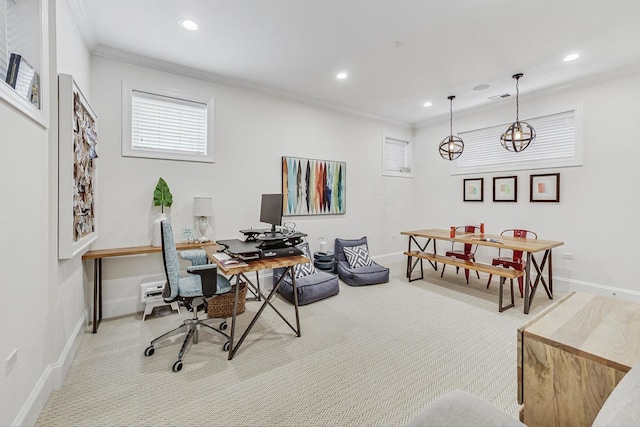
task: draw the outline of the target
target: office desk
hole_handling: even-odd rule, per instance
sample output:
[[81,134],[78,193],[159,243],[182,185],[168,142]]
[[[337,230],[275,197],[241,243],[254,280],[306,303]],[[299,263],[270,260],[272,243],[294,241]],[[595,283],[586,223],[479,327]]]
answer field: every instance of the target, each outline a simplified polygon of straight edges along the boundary
[[[218,250],[214,247],[206,247],[205,250],[210,261],[216,263],[220,272],[226,275],[232,275],[236,277],[235,293],[230,335],[230,342],[228,354],[228,360],[232,359],[244,340],[251,330],[266,307],[270,306],[291,329],[300,337],[301,335],[296,284],[293,272],[293,266],[300,264],[306,263],[311,261],[306,257],[301,255],[248,261],[245,262],[246,265],[236,266],[224,266],[218,259],[213,256]],[[274,286],[268,296],[261,295],[260,289],[257,290],[264,300],[263,303],[234,347],[237,305],[238,305],[240,276],[248,272],[256,272],[267,269],[281,268],[286,267],[287,269]],[[296,327],[292,326],[290,322],[271,304],[271,299],[276,293],[278,289],[282,284],[287,273],[291,275],[292,281],[294,300],[294,307],[296,322]]]
[[[95,250],[88,251],[82,256],[82,260],[94,260],[94,284],[93,307],[92,332],[97,333],[102,317],[102,259],[107,258],[156,253],[161,253],[163,248],[148,245],[146,246],[127,247]],[[176,249],[181,250],[207,248],[219,248],[215,242],[209,242],[207,243],[180,243],[176,244]]]
[[[538,239],[529,239],[487,234],[456,234],[454,238],[450,238],[450,230],[434,229],[421,230],[401,232],[401,234],[409,236],[408,251],[412,251],[412,244],[416,244],[421,251],[425,251],[431,242],[433,249],[433,253],[436,254],[436,241],[439,240],[514,250],[520,250],[526,253],[524,297],[524,313],[528,315],[531,304],[539,283],[543,285],[549,299],[553,299],[552,256],[552,249],[564,244],[563,242]],[[411,274],[419,261],[411,263],[411,256],[407,261],[407,276],[411,281]],[[539,263],[532,254],[545,251]],[[535,269],[536,275],[535,280],[531,282],[532,264]],[[480,238],[495,239],[502,243],[479,240]],[[416,238],[423,238],[428,240],[422,245]],[[433,268],[437,271],[437,263],[429,261]],[[546,266],[547,272],[548,284],[543,274]],[[419,265],[422,271],[422,260]],[[527,285],[531,283],[531,288]]]

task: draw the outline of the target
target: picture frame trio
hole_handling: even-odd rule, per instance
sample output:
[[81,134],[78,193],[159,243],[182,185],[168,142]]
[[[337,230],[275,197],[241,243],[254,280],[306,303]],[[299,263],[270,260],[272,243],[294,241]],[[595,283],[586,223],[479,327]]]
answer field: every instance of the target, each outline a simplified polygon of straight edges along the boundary
[[[529,201],[533,203],[538,202],[553,202],[558,203],[560,200],[560,173],[550,173],[548,174],[530,174],[529,192],[530,196]],[[518,190],[518,176],[502,176],[493,178],[493,202],[517,202]],[[484,178],[471,178],[469,179],[463,179],[463,201],[468,202],[484,202]]]

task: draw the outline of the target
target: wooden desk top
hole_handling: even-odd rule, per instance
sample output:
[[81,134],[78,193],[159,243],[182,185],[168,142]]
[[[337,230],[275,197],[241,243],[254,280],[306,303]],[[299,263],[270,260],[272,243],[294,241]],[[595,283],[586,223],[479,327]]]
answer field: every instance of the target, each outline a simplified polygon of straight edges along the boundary
[[203,248],[206,252],[209,260],[216,263],[220,272],[226,275],[234,275],[242,273],[272,269],[291,266],[310,262],[310,259],[302,255],[292,256],[246,261],[246,265],[238,266],[224,266],[212,255],[219,251],[213,246],[208,246]]
[[[93,250],[86,252],[82,257],[83,260],[94,259],[144,254],[155,253],[162,253],[162,248],[149,245],[146,246],[129,247]],[[206,243],[176,243],[176,250],[215,248],[219,246],[214,242],[208,242]]]
[[640,304],[611,298],[582,293],[574,293],[524,329],[524,335],[535,337],[547,344],[625,372],[640,361]]
[[[426,229],[420,230],[400,232],[404,235],[465,243],[515,250],[521,250],[525,252],[537,252],[554,248],[563,245],[565,242],[537,239],[533,239],[519,238],[489,234],[457,234],[455,238],[450,238],[450,230],[436,229]],[[488,238],[498,240],[503,243],[483,241],[479,238]]]

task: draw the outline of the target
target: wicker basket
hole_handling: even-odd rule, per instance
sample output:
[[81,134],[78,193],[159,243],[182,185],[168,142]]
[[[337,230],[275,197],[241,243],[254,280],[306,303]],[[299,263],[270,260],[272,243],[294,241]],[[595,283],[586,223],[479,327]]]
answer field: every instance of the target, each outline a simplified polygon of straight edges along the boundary
[[[231,292],[207,299],[207,310],[209,318],[226,318],[232,316],[233,307],[235,295],[235,285],[233,285]],[[242,314],[245,310],[246,297],[247,289],[247,285],[244,281],[240,283],[239,296],[237,310],[237,314]]]

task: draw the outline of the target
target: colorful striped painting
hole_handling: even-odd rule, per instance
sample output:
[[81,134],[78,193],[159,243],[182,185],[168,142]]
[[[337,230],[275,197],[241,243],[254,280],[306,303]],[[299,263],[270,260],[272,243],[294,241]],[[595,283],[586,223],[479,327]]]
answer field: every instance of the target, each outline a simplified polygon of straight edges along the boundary
[[346,210],[346,162],[341,162],[298,158],[283,156],[282,161],[282,188],[284,208],[282,213],[286,216],[333,214],[344,214]]

